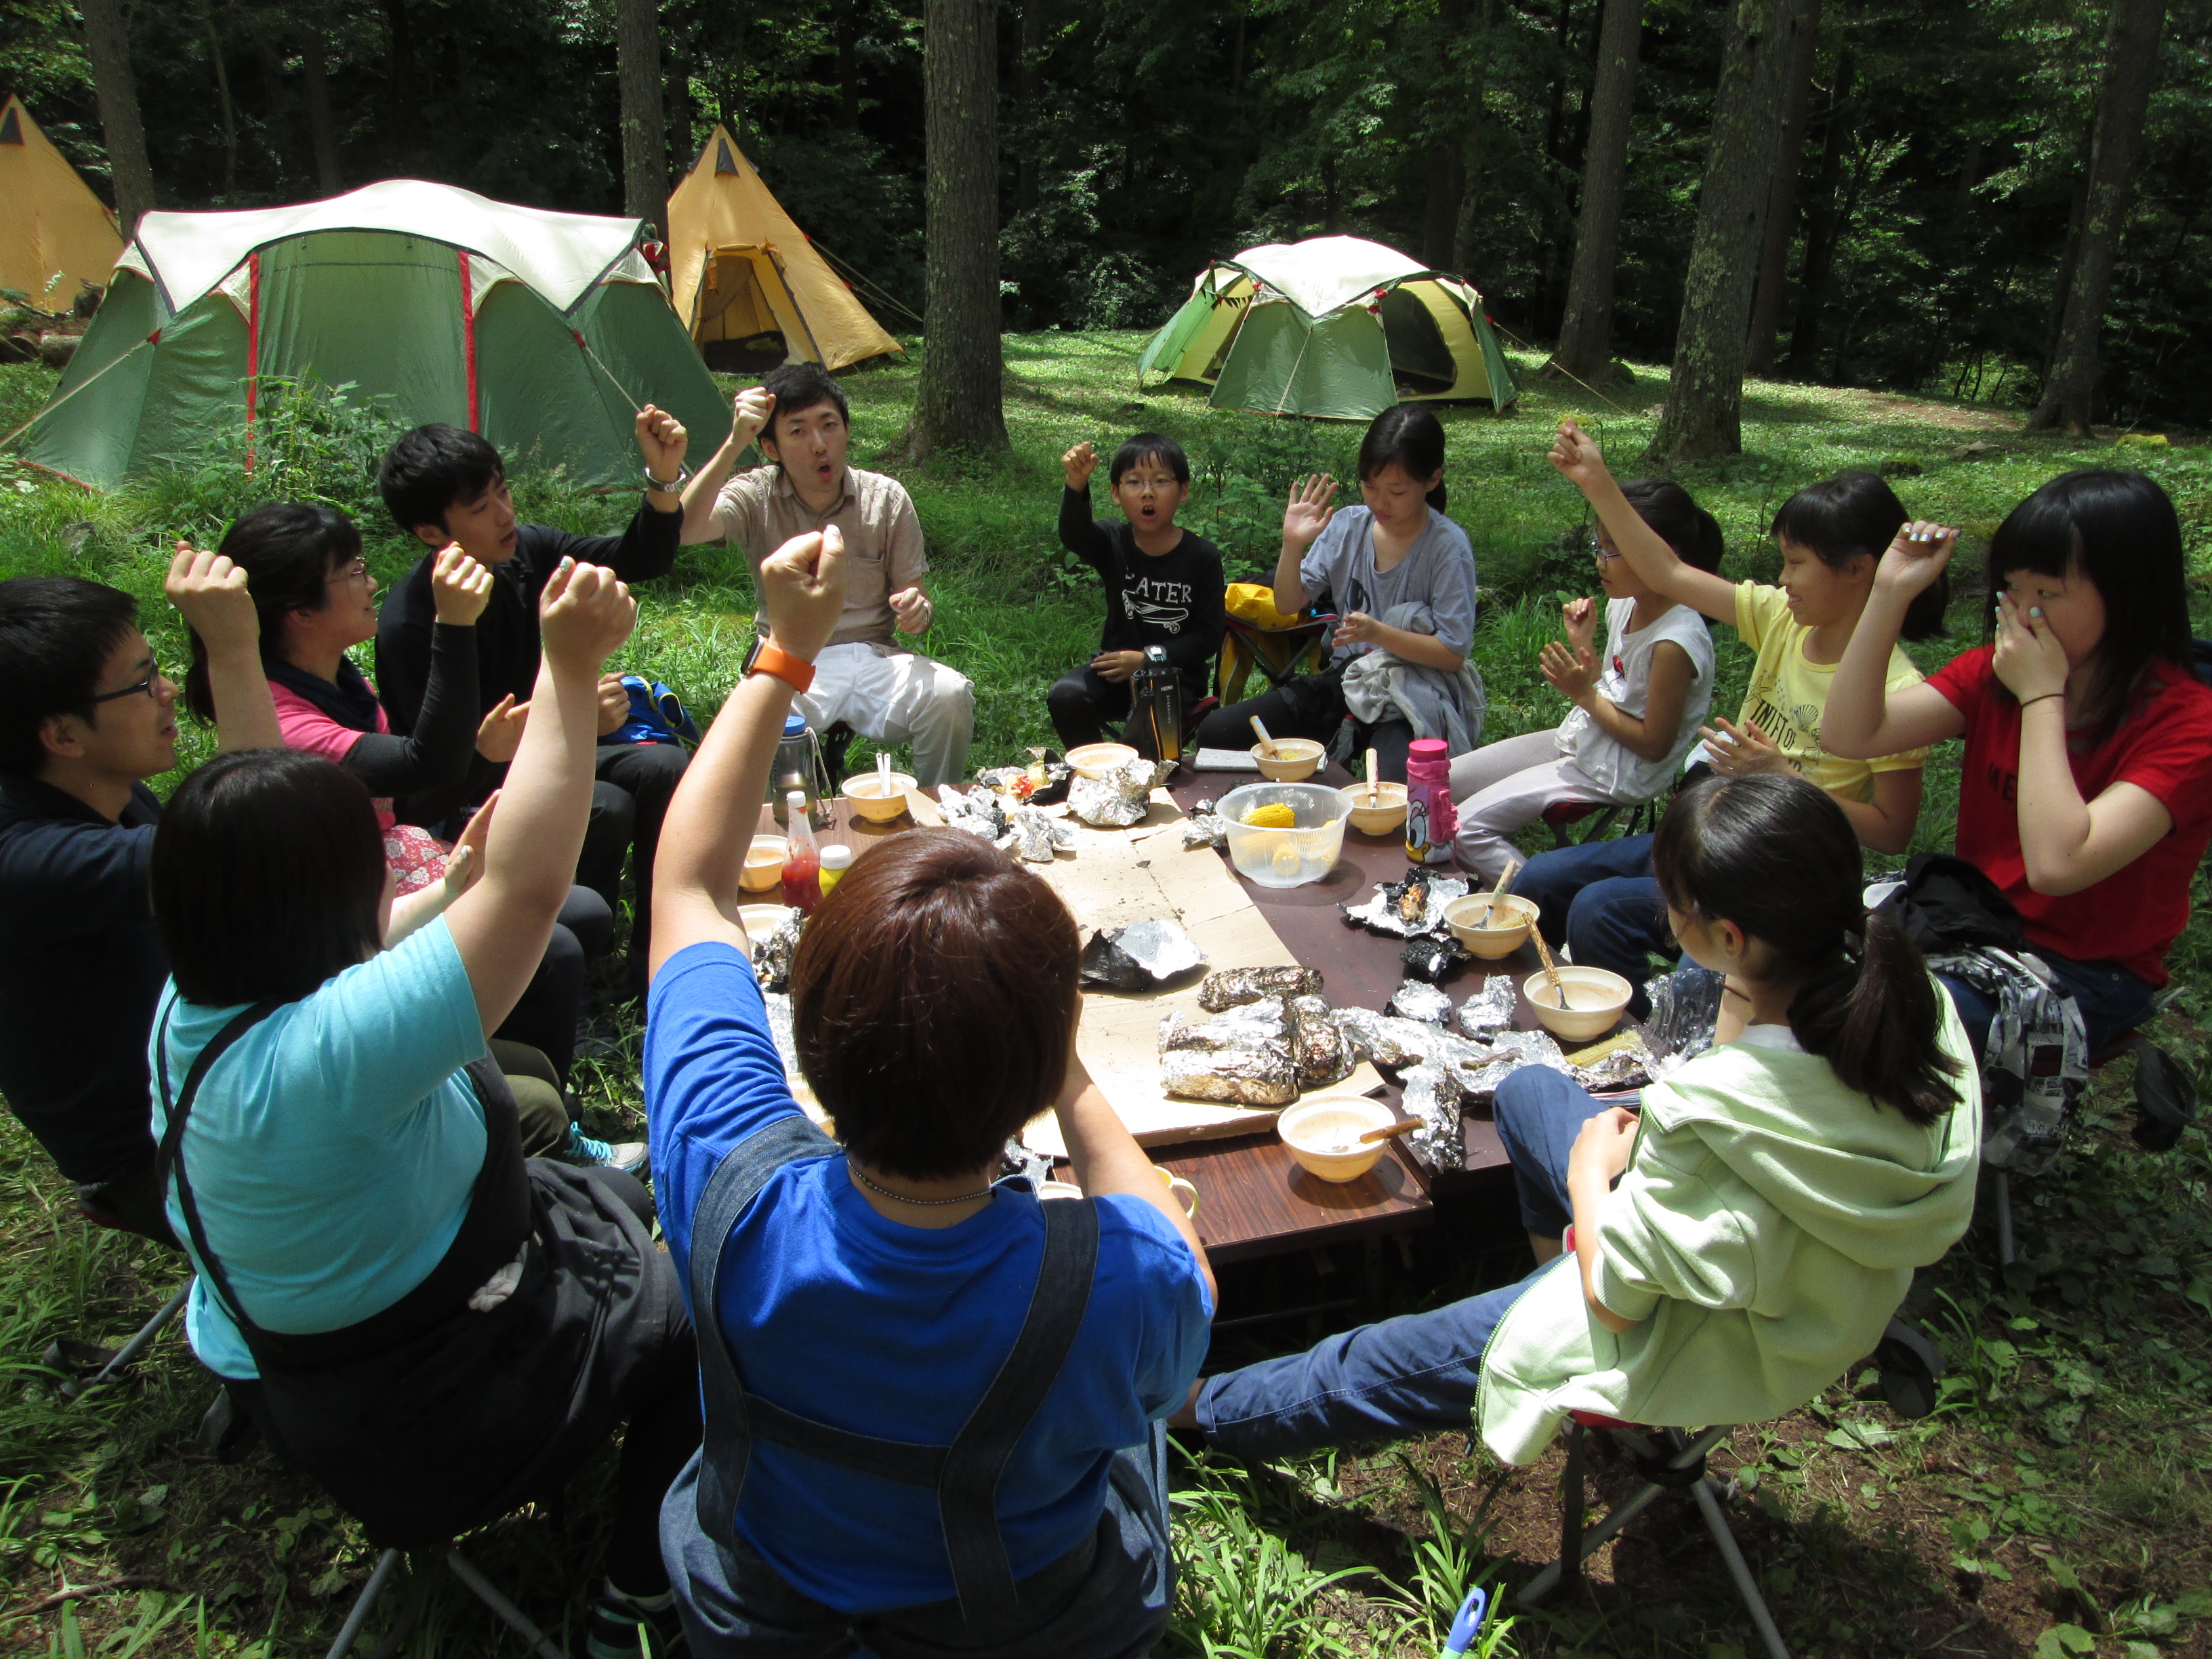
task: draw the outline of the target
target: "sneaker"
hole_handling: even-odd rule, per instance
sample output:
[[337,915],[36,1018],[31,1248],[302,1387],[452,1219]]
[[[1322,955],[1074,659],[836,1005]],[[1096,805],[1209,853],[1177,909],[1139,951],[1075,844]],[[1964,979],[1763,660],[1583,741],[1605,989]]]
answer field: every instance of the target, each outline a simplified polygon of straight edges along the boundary
[[660,1610],[647,1609],[623,1595],[602,1593],[592,1603],[584,1650],[586,1659],[666,1659],[689,1651],[686,1639],[673,1605]]
[[642,1142],[611,1143],[585,1135],[573,1121],[565,1157],[572,1163],[610,1168],[623,1173],[642,1175],[647,1164],[648,1149]]

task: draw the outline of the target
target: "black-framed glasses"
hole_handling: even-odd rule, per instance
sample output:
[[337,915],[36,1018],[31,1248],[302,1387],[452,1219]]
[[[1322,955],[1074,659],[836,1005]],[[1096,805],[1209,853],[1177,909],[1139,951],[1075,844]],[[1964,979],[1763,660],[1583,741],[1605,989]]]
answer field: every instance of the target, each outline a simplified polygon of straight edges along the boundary
[[161,668],[157,663],[142,681],[120,690],[93,696],[88,701],[95,706],[138,695],[144,695],[150,700],[158,700],[155,684],[164,677]]

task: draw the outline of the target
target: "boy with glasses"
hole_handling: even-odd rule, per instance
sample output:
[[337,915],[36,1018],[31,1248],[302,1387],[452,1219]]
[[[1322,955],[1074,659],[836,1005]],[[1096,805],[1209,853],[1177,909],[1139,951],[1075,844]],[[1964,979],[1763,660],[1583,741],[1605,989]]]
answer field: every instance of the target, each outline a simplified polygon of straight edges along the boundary
[[[21,577],[0,581],[0,1093],[94,1212],[128,1229],[172,1244],[155,1171],[146,1050],[155,1004],[168,972],[150,909],[149,861],[160,804],[144,781],[176,767],[178,685],[163,673],[136,620],[137,602],[115,588],[76,578]],[[258,621],[243,574],[225,558],[179,545],[165,585],[168,598],[207,643],[222,749],[282,746],[258,647]]]
[[1056,733],[1067,749],[1104,738],[1107,721],[1126,720],[1132,708],[1131,678],[1154,645],[1179,672],[1187,711],[1200,701],[1225,628],[1222,556],[1213,544],[1176,526],[1175,515],[1188,497],[1189,468],[1184,451],[1172,438],[1143,432],[1121,444],[1109,466],[1109,489],[1123,522],[1091,519],[1088,489],[1098,457],[1088,441],[1072,447],[1062,457],[1066,479],[1057,527],[1061,545],[1098,573],[1106,592],[1107,611],[1098,652],[1090,662],[1067,671],[1049,690],[1047,703]]

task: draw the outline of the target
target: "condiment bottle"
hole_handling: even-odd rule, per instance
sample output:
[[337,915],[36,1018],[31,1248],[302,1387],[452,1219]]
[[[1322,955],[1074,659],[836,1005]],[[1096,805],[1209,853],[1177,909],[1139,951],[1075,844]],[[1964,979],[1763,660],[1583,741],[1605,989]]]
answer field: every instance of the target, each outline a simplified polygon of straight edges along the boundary
[[848,847],[840,844],[830,844],[822,847],[819,856],[818,885],[820,893],[826,897],[854,861],[854,854]]
[[1411,863],[1430,866],[1448,866],[1453,861],[1457,817],[1449,787],[1448,748],[1443,739],[1427,738],[1411,742],[1407,765],[1407,811],[1406,821],[1406,851]]
[[789,848],[781,872],[783,902],[804,915],[810,914],[820,901],[820,858],[808,818],[805,797],[800,790],[792,789],[786,797]]

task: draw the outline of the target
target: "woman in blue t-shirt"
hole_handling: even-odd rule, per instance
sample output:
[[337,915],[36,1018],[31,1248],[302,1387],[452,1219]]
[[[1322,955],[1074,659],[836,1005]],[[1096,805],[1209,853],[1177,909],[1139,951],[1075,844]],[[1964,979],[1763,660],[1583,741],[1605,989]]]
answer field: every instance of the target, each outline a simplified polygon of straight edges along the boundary
[[1328,743],[1347,718],[1353,720],[1355,747],[1376,749],[1381,778],[1404,782],[1407,747],[1416,738],[1442,738],[1453,756],[1472,750],[1480,741],[1486,698],[1470,656],[1476,615],[1476,568],[1465,532],[1444,514],[1444,433],[1434,413],[1417,404],[1399,404],[1376,416],[1362,440],[1357,465],[1362,505],[1333,509],[1337,483],[1326,475],[1303,479],[1290,492],[1272,588],[1276,611],[1294,617],[1325,592],[1338,611],[1329,665],[1253,698],[1219,708],[1200,723],[1196,741],[1203,748],[1241,750],[1251,744],[1250,720],[1259,717],[1273,737],[1299,737]]
[[[964,830],[912,830],[872,847],[812,913],[789,970],[797,1064],[837,1132],[833,1141],[795,1105],[736,912],[743,856],[784,718],[843,607],[843,544],[836,528],[788,542],[758,572],[770,634],[694,758],[666,817],[657,872],[645,1083],[662,1226],[696,1310],[707,1405],[707,1442],[663,1507],[663,1543],[693,1654],[721,1659],[771,1628],[798,1650],[988,1651],[1081,1659],[1147,1653],[1164,1627],[1170,1587],[1162,1420],[1182,1399],[1206,1351],[1213,1285],[1190,1223],[1074,1057],[1079,937],[1069,913],[1043,881]],[[1044,1203],[1025,1181],[1000,1179],[1005,1141],[1045,1109],[1055,1109],[1085,1200]]]
[[695,1347],[673,1276],[651,1240],[649,1200],[630,1176],[523,1159],[514,1103],[486,1056],[486,1041],[531,979],[568,890],[591,807],[599,668],[630,631],[636,606],[610,570],[564,562],[540,604],[544,650],[531,716],[501,793],[462,842],[482,845],[480,878],[430,920],[453,879],[398,901],[368,787],[326,758],[289,749],[231,752],[186,779],[163,817],[150,855],[154,912],[173,970],[149,1048],[168,1218],[198,1271],[186,1321],[195,1353],[231,1384],[274,1443],[387,1546],[424,1549],[554,1492],[617,1425],[626,1425],[605,1595],[594,1613],[594,1651],[635,1650],[645,1613],[669,1598],[654,1528],[660,1495],[697,1443]]

